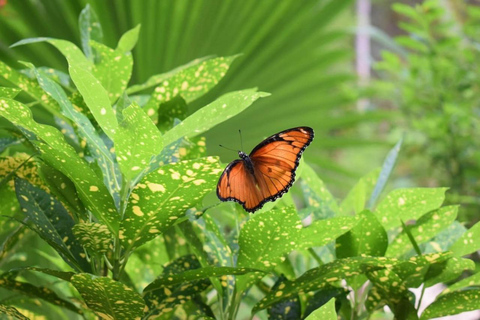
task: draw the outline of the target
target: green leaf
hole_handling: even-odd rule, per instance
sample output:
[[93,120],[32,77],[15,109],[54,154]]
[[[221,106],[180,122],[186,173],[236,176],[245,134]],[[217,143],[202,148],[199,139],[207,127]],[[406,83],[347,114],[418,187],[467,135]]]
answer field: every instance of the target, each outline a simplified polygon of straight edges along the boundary
[[99,80],[102,86],[107,92],[112,104],[122,95],[128,84],[132,73],[133,61],[130,52],[125,53],[121,51],[112,49],[100,43],[91,40],[91,44],[96,56],[96,62],[91,71],[92,76]]
[[69,68],[69,72],[72,79],[83,98],[90,111],[107,136],[113,140],[114,134],[118,126],[118,122],[111,106],[109,94],[101,84],[98,79],[93,76],[92,73],[76,64],[71,64]]
[[389,152],[383,164],[381,171],[374,189],[371,196],[369,200],[368,208],[372,210],[378,198],[383,190],[394,167],[403,141],[403,137]]
[[59,104],[62,114],[75,123],[80,138],[87,143],[88,150],[97,162],[103,174],[104,182],[112,196],[118,198],[118,194],[121,182],[119,175],[118,169],[113,156],[101,138],[100,138],[90,120],[83,114],[76,110],[61,87],[38,70],[29,65],[33,70],[41,87]]
[[447,283],[455,280],[466,270],[475,270],[475,264],[473,260],[467,259],[454,257],[449,259],[442,264],[433,264],[430,268],[426,276],[425,286],[428,287],[432,286],[438,283]]
[[6,87],[0,87],[0,97],[2,97],[14,99],[21,91],[22,90],[14,88]]
[[83,311],[67,300],[62,299],[55,291],[49,288],[45,287],[39,287],[32,285],[32,284],[14,280],[7,277],[0,277],[0,288],[4,288],[21,294],[35,299],[41,299],[52,304],[72,311],[78,314],[83,314]]
[[250,273],[265,274],[262,270],[247,268],[223,267],[215,267],[211,266],[209,267],[197,268],[192,270],[188,270],[183,272],[167,273],[162,273],[162,275],[146,287],[143,292],[145,293],[156,290],[166,287],[181,284],[198,280],[209,279],[207,278],[214,277],[219,278],[228,275],[242,275]]
[[407,188],[405,189],[396,189],[389,193],[378,205],[374,212],[381,223],[387,231],[392,228],[401,225],[400,219],[406,221],[419,218],[424,214],[432,210],[439,208],[444,201],[446,188]]
[[339,209],[338,210],[338,205],[332,194],[329,192],[324,183],[318,176],[315,172],[308,164],[304,163],[303,170],[301,176],[303,180],[310,188],[323,202],[319,205],[325,206],[327,210],[333,211],[334,215],[338,213]]
[[480,287],[480,272],[478,272],[466,278],[460,280],[454,283],[444,290],[441,294],[446,294],[451,292],[458,291],[465,288],[474,287]]
[[352,213],[352,212],[356,214],[364,210],[365,208],[367,196],[371,194],[375,186],[378,179],[380,173],[380,169],[375,169],[360,179],[355,185],[349,192],[345,198],[341,203],[339,209],[339,213],[343,215],[348,215]]
[[388,237],[386,232],[382,225],[378,221],[374,214],[368,210],[364,210],[359,214],[360,220],[349,232],[339,237],[336,241],[336,254],[337,258],[342,258],[360,256],[382,256],[384,255],[388,245]]
[[120,39],[117,46],[116,51],[123,52],[121,53],[126,53],[132,51],[137,42],[140,31],[140,25],[137,25],[136,27],[124,33]]
[[[145,315],[145,319],[155,315],[166,317],[171,314],[175,306],[182,304],[189,300],[193,299],[210,286],[210,281],[205,279],[168,286],[164,286],[163,288],[148,292],[143,296],[149,309]],[[186,255],[172,261],[167,265],[166,265],[162,274],[162,277],[167,274],[172,275],[178,274],[200,268],[200,263],[194,255]]]
[[90,40],[93,40],[97,42],[102,42],[103,37],[103,33],[101,25],[97,16],[94,10],[90,6],[88,3],[81,12],[79,16],[79,24],[81,40],[83,51],[88,59],[92,59],[93,57],[91,48],[90,44]]
[[301,246],[301,235],[302,225],[294,207],[284,207],[252,215],[242,228],[238,241],[240,249],[238,255],[237,266],[242,267],[253,268],[267,271],[272,269],[285,259],[284,255],[289,253],[296,248]]
[[468,311],[476,310],[480,309],[480,289],[471,289],[469,290],[452,292],[444,295],[442,295],[438,298],[425,309],[420,318],[420,319],[425,320],[440,317],[451,315],[459,314]]
[[107,253],[111,248],[113,238],[111,233],[106,226],[98,223],[85,223],[81,222],[73,225],[72,231],[75,237],[82,245],[91,255],[99,255]]
[[333,241],[353,228],[360,220],[356,217],[337,217],[329,219],[321,220],[317,220],[311,223],[311,225],[301,230],[302,236],[301,247],[306,248],[316,247],[320,247],[325,245]]
[[[29,78],[25,75],[13,69],[7,65],[0,61],[0,76],[13,85],[17,87],[22,91],[26,93],[37,102],[44,106],[48,110],[53,113],[58,110],[58,106],[47,96],[45,96],[44,92],[35,80]],[[16,96],[8,97],[12,99]],[[10,93],[11,96],[14,93]]]
[[[287,300],[285,300],[273,305],[267,309],[268,319],[275,320],[292,320],[301,319],[302,309],[299,297],[295,296]],[[271,290],[275,290],[287,279],[282,274],[277,280]]]
[[34,230],[40,235],[40,237],[50,244],[71,267],[78,271],[90,271],[90,265],[82,256],[84,255],[83,250],[79,243],[73,235],[71,230],[75,223],[63,206],[54,198],[42,190],[21,179],[15,179],[15,187],[18,200],[23,211],[28,218],[35,226]]
[[6,315],[8,318],[6,319],[30,320],[29,319],[29,318],[25,316],[21,313],[15,308],[14,307],[2,304],[0,304],[0,314]]
[[140,295],[132,289],[121,283],[113,280],[107,277],[98,277],[85,273],[73,275],[71,282],[82,296],[87,306],[95,312],[99,317],[110,319],[135,319],[143,316],[143,310],[145,306],[144,302]]
[[[448,227],[456,218],[458,210],[458,206],[447,206],[423,215],[414,225],[409,226],[409,229],[416,242],[419,244],[426,242],[438,234],[442,230]],[[386,256],[398,257],[408,252],[412,247],[409,241],[406,233],[403,230],[390,244],[387,250]]]
[[164,145],[168,145],[182,137],[190,137],[198,135],[204,132],[227,119],[232,117],[241,112],[259,98],[268,96],[269,94],[261,92],[256,92],[256,89],[248,89],[246,90],[238,91],[229,93],[222,96],[213,102],[194,113],[179,124],[164,134]]
[[186,102],[181,96],[177,96],[166,102],[161,104],[159,108],[160,112],[158,118],[157,127],[163,132],[167,131],[174,127],[176,120],[183,120],[187,117],[188,111],[188,107]]
[[132,181],[136,177],[145,172],[149,165],[152,158],[160,153],[163,147],[161,134],[150,119],[138,105],[134,104],[123,110],[123,120],[117,130],[114,137],[115,149],[120,167],[127,183]]
[[480,248],[480,244],[478,240],[480,236],[480,222],[478,222],[469,229],[459,238],[457,240],[448,250],[452,252],[457,256],[463,256],[472,253],[476,251]]
[[69,41],[50,38],[44,37],[34,38],[24,39],[15,43],[9,47],[16,47],[22,45],[42,42],[46,42],[52,45],[58,49],[65,57],[70,65],[74,64],[81,68],[88,70],[92,67],[92,63],[88,60],[82,52],[76,45]]
[[66,272],[47,268],[29,267],[24,267],[22,268],[16,268],[9,271],[11,273],[13,273],[23,271],[31,271],[40,272],[69,282],[75,273],[73,272]]
[[324,305],[309,315],[306,319],[307,320],[335,320],[337,319],[337,315],[335,309],[335,299],[333,298],[328,302]]
[[125,214],[125,218],[122,222],[121,239],[124,247],[131,250],[161,234],[176,222],[176,220],[184,216],[187,209],[192,207],[203,198],[206,193],[214,189],[221,169],[216,158],[209,157],[201,159],[185,161],[164,166],[144,177],[137,185],[130,196],[128,205]]
[[262,309],[264,309],[277,302],[288,298],[295,294],[300,294],[318,290],[324,287],[338,282],[343,279],[348,279],[357,276],[370,268],[381,268],[393,265],[398,260],[379,257],[353,257],[355,258],[338,259],[330,263],[309,270],[301,276],[293,281],[287,282],[276,290],[269,293],[259,302],[255,306],[252,311],[252,314]]

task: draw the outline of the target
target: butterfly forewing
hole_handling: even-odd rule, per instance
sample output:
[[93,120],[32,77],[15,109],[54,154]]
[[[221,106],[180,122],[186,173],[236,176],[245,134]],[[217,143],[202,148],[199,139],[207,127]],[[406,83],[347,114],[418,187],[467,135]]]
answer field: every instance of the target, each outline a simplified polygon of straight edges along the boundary
[[303,152],[313,139],[314,134],[312,129],[308,127],[299,127],[280,132],[264,140],[252,150],[249,157],[254,169],[252,174],[247,168],[245,160],[235,160],[229,164],[220,178],[217,188],[217,194],[221,201],[235,201],[241,204],[248,212],[253,212],[261,208],[265,202],[274,200],[281,196],[291,187],[295,179],[295,171],[298,166],[301,156]]

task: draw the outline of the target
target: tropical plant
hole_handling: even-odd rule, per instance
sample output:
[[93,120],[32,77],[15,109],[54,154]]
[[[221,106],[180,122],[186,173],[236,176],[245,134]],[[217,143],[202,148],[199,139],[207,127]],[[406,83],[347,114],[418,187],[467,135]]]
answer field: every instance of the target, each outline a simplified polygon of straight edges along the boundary
[[461,219],[472,222],[478,221],[477,214],[479,203],[480,153],[478,117],[480,101],[480,91],[478,84],[480,80],[478,46],[478,24],[480,17],[479,8],[472,6],[467,10],[468,18],[464,23],[456,23],[448,17],[447,13],[439,2],[429,0],[412,7],[398,2],[392,8],[405,19],[398,25],[409,34],[397,37],[396,41],[404,54],[383,51],[382,60],[375,65],[382,76],[375,86],[389,102],[400,109],[404,116],[401,120],[402,127],[407,129],[406,145],[407,155],[411,158],[413,175],[420,178],[421,183],[430,185],[451,186],[448,201],[452,203],[460,203],[470,207],[469,215]]

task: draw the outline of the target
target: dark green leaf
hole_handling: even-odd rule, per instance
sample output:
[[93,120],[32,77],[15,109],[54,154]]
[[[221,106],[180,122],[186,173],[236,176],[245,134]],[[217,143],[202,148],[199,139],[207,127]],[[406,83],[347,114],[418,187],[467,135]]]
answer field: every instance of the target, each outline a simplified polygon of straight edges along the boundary
[[72,231],[75,237],[88,252],[93,255],[98,255],[107,253],[111,249],[113,238],[111,233],[106,226],[98,223],[85,223],[81,222],[73,225]]
[[[271,306],[266,310],[269,316],[268,320],[294,320],[301,319],[302,310],[301,309],[301,304],[298,296],[295,296],[289,299],[279,302]],[[275,290],[287,279],[283,276],[281,276],[275,283],[271,290]]]
[[54,198],[42,190],[21,179],[15,179],[15,186],[17,197],[23,211],[28,218],[34,225],[34,229],[40,236],[44,240],[54,247],[62,257],[70,266],[78,271],[90,271],[90,265],[83,256],[83,249],[72,233],[72,229],[74,222],[64,207]]
[[25,316],[21,313],[15,308],[14,307],[2,304],[0,304],[0,314],[4,315],[8,317],[7,319],[30,320],[29,319],[29,318]]

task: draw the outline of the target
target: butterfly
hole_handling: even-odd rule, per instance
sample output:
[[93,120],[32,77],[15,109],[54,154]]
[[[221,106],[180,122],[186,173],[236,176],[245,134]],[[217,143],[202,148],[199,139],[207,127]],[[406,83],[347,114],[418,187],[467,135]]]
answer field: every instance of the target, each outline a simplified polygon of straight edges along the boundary
[[314,130],[308,127],[297,127],[282,131],[267,138],[255,147],[249,155],[241,151],[237,152],[240,158],[229,163],[220,177],[217,187],[217,196],[222,201],[234,201],[242,205],[247,212],[254,212],[263,207],[266,202],[275,200],[287,192],[295,180],[295,172],[298,166],[302,153],[314,138]]

